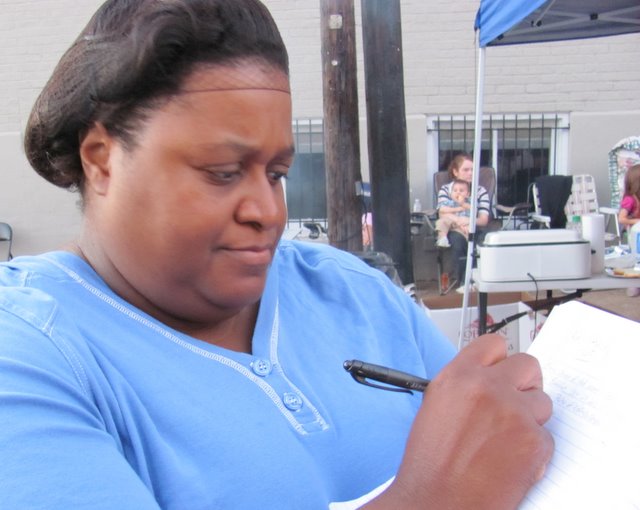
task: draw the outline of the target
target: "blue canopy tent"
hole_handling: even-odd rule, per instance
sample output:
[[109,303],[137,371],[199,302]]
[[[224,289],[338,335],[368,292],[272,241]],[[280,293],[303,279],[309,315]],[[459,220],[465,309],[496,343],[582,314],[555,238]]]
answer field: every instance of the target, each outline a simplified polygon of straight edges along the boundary
[[464,294],[458,348],[462,347],[462,341],[468,306],[472,259],[475,252],[475,244],[477,196],[482,126],[485,62],[486,47],[611,36],[640,32],[640,0],[480,0],[480,6],[476,17],[475,26],[478,36],[478,52],[474,152],[474,168],[472,186],[472,200],[471,219]]
[[636,0],[481,0],[474,27],[479,31],[479,47],[566,40],[619,35],[640,32],[640,2]]

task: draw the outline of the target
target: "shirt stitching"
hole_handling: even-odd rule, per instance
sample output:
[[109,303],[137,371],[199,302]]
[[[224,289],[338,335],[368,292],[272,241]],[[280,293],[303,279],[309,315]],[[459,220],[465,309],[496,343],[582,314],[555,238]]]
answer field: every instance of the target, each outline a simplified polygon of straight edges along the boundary
[[[88,291],[119,312],[159,334],[177,345],[205,358],[218,362],[236,371],[254,383],[268,396],[297,432],[303,435],[309,434],[284,405],[279,396],[272,387],[241,364],[223,356],[212,353],[193,345],[181,339],[167,330],[155,324],[134,311],[124,306],[85,280],[76,272],[52,259],[46,258],[63,271],[70,277]],[[276,318],[278,313],[276,304]]]

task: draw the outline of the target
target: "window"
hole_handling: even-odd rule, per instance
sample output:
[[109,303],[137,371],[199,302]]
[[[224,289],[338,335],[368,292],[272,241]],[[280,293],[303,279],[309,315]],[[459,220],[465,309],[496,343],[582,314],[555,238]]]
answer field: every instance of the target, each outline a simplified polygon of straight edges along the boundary
[[[483,121],[480,166],[490,166],[495,167],[498,179],[497,190],[497,202],[506,205],[527,201],[527,188],[538,176],[548,174],[567,174],[569,122],[567,114],[503,114],[485,116]],[[432,176],[436,171],[446,169],[453,156],[460,152],[473,153],[475,116],[440,115],[427,117],[428,166],[429,182],[433,182]]]
[[311,221],[318,222],[326,226],[327,210],[325,165],[324,164],[324,138],[323,123],[321,119],[296,119],[293,123],[294,142],[296,154],[286,182],[286,197],[290,224],[294,223],[301,224],[305,221]]

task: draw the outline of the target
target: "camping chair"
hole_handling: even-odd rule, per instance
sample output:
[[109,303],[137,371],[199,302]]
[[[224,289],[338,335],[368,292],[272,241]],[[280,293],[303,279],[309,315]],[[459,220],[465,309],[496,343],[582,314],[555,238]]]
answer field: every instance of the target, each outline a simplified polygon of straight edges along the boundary
[[8,223],[0,222],[0,243],[7,243],[8,245],[5,258],[2,260],[10,260],[13,258],[12,251],[12,242],[13,234],[11,226]]
[[616,234],[605,233],[605,240],[610,242],[616,239],[620,242],[620,231],[617,219],[617,209],[609,207],[600,207],[598,203],[595,181],[592,175],[584,174],[571,176],[550,175],[538,177],[532,186],[532,192],[535,212],[532,216],[532,220],[545,228],[566,228],[574,216],[580,216],[586,214],[599,213],[604,214],[607,219],[607,224],[613,216],[615,224]]
[[[486,166],[479,169],[478,184],[487,190],[490,199],[491,207],[491,218],[489,224],[484,229],[488,231],[502,229],[504,225],[509,224],[495,219],[495,194],[497,181],[495,169]],[[445,248],[437,247],[437,257],[436,255],[438,287],[440,296],[446,294],[459,282],[448,279],[449,270],[452,264],[450,255],[451,251],[449,248]],[[427,225],[434,237],[437,237],[435,223],[438,218],[437,209],[435,208],[419,213],[412,213],[412,231],[415,233],[417,227],[423,224]],[[433,182],[434,202],[436,206],[438,193],[441,187],[451,181],[451,179],[447,171],[440,171],[434,174]],[[515,209],[510,212],[511,215],[518,213]]]
[[[491,211],[490,230],[499,230],[506,229],[510,224],[517,226],[516,219],[522,216],[528,216],[528,211],[531,206],[527,203],[520,203],[513,206],[509,206],[498,204],[496,199],[497,181],[496,171],[493,167],[485,166],[479,169],[478,184],[484,188],[489,195],[491,206]],[[437,204],[437,199],[440,188],[451,180],[447,171],[439,171],[434,176],[434,204]],[[496,216],[496,210],[503,214],[499,220]],[[431,211],[432,216],[438,213],[434,210]]]
[[565,228],[567,223],[567,215],[565,211],[565,207],[571,194],[573,179],[571,176],[558,175],[544,175],[537,178],[530,188],[534,206],[534,212],[532,215],[532,228]]

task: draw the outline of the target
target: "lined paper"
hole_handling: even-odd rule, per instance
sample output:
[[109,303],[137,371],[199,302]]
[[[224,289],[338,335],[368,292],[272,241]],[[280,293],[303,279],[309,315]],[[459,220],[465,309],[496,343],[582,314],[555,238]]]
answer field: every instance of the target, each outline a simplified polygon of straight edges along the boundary
[[636,374],[640,373],[640,324],[576,301],[555,307],[528,352],[538,358],[542,367],[545,391],[551,396],[554,404],[553,416],[546,425],[555,438],[555,452],[543,479],[533,487],[520,506],[519,510],[598,509],[617,510],[640,509],[640,403],[637,397]]

